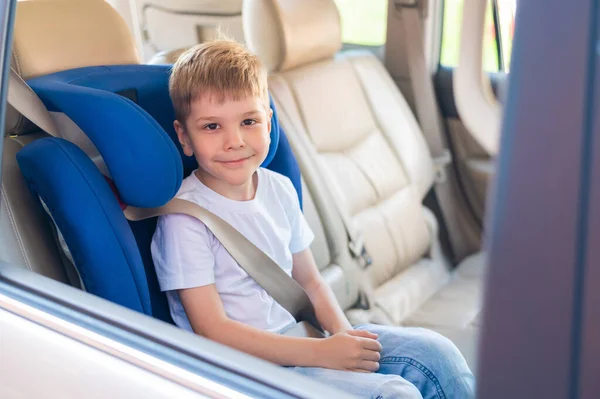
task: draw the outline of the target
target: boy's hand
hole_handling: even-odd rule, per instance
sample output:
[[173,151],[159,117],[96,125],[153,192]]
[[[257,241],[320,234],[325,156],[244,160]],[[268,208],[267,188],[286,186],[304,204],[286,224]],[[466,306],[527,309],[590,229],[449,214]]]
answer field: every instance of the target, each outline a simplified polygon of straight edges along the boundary
[[376,340],[377,334],[362,330],[349,330],[318,341],[318,353],[320,365],[322,367],[341,370],[363,372],[373,372],[379,369],[380,352],[382,349],[381,344]]

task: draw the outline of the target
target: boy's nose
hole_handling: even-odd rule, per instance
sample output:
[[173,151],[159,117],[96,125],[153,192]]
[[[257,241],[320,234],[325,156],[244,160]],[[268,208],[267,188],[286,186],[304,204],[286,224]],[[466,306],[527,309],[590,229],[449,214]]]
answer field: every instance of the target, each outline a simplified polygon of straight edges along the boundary
[[227,150],[238,149],[244,147],[245,145],[242,134],[239,129],[232,129],[227,133],[225,146]]

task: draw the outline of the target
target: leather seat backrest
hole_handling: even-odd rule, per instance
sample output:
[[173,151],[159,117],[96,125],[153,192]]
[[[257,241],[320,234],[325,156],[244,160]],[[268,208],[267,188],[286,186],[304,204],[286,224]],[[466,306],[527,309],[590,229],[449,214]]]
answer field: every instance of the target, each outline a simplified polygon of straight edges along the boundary
[[[105,1],[55,0],[18,2],[16,11],[12,60],[12,66],[25,80],[69,68],[101,64],[129,64],[139,62],[136,49],[126,24]],[[73,265],[59,248],[58,236],[51,221],[37,199],[28,188],[16,161],[16,155],[25,145],[49,135],[41,131],[8,104],[7,110],[3,151],[2,183],[0,203],[0,260],[8,262],[65,283],[81,287],[81,281]],[[101,159],[94,146],[74,123],[62,113],[52,112],[53,119],[63,128],[61,132],[84,148],[88,154],[100,163]]]
[[374,261],[370,270],[374,284],[379,286],[420,259],[427,251],[432,239],[421,204],[433,181],[434,169],[431,157],[416,120],[405,100],[384,68],[372,53],[365,51],[338,52],[341,48],[341,31],[339,15],[333,0],[257,0],[244,3],[243,15],[247,44],[271,70],[269,86],[280,111],[280,119],[296,152],[304,151],[310,159],[302,170],[306,180],[321,180],[322,191],[329,189],[335,199],[335,204],[348,214],[365,239],[366,245]]

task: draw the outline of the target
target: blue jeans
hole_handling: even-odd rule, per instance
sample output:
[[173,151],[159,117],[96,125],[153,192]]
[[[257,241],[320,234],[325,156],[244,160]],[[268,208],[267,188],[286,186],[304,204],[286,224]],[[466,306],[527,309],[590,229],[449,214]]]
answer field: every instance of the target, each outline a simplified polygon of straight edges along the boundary
[[378,334],[382,348],[379,371],[372,373],[362,373],[311,367],[294,367],[293,370],[325,384],[353,394],[362,398],[385,399],[470,399],[475,397],[475,384],[474,377],[462,355],[451,341],[435,332],[420,328],[398,327],[368,324],[354,327]]

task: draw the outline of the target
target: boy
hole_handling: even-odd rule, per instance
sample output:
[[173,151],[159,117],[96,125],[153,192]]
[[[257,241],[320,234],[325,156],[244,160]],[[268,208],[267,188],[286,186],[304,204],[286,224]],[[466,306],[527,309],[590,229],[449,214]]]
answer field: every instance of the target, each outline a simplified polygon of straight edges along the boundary
[[183,54],[173,67],[169,90],[176,112],[175,129],[185,154],[196,158],[199,168],[183,181],[177,197],[198,203],[228,222],[268,255],[300,284],[313,303],[318,320],[332,336],[322,339],[289,337],[279,334],[295,322],[293,316],[271,298],[233,259],[203,223],[189,216],[176,214],[161,216],[152,243],[152,253],[161,287],[167,294],[172,316],[178,326],[253,355],[284,366],[328,384],[364,397],[379,398],[473,398],[473,376],[459,352],[447,339],[428,330],[369,325],[353,329],[315,265],[309,246],[314,237],[300,209],[297,194],[288,178],[260,167],[268,152],[272,111],[269,106],[266,71],[257,58],[240,45],[232,41],[221,40],[198,45]]

